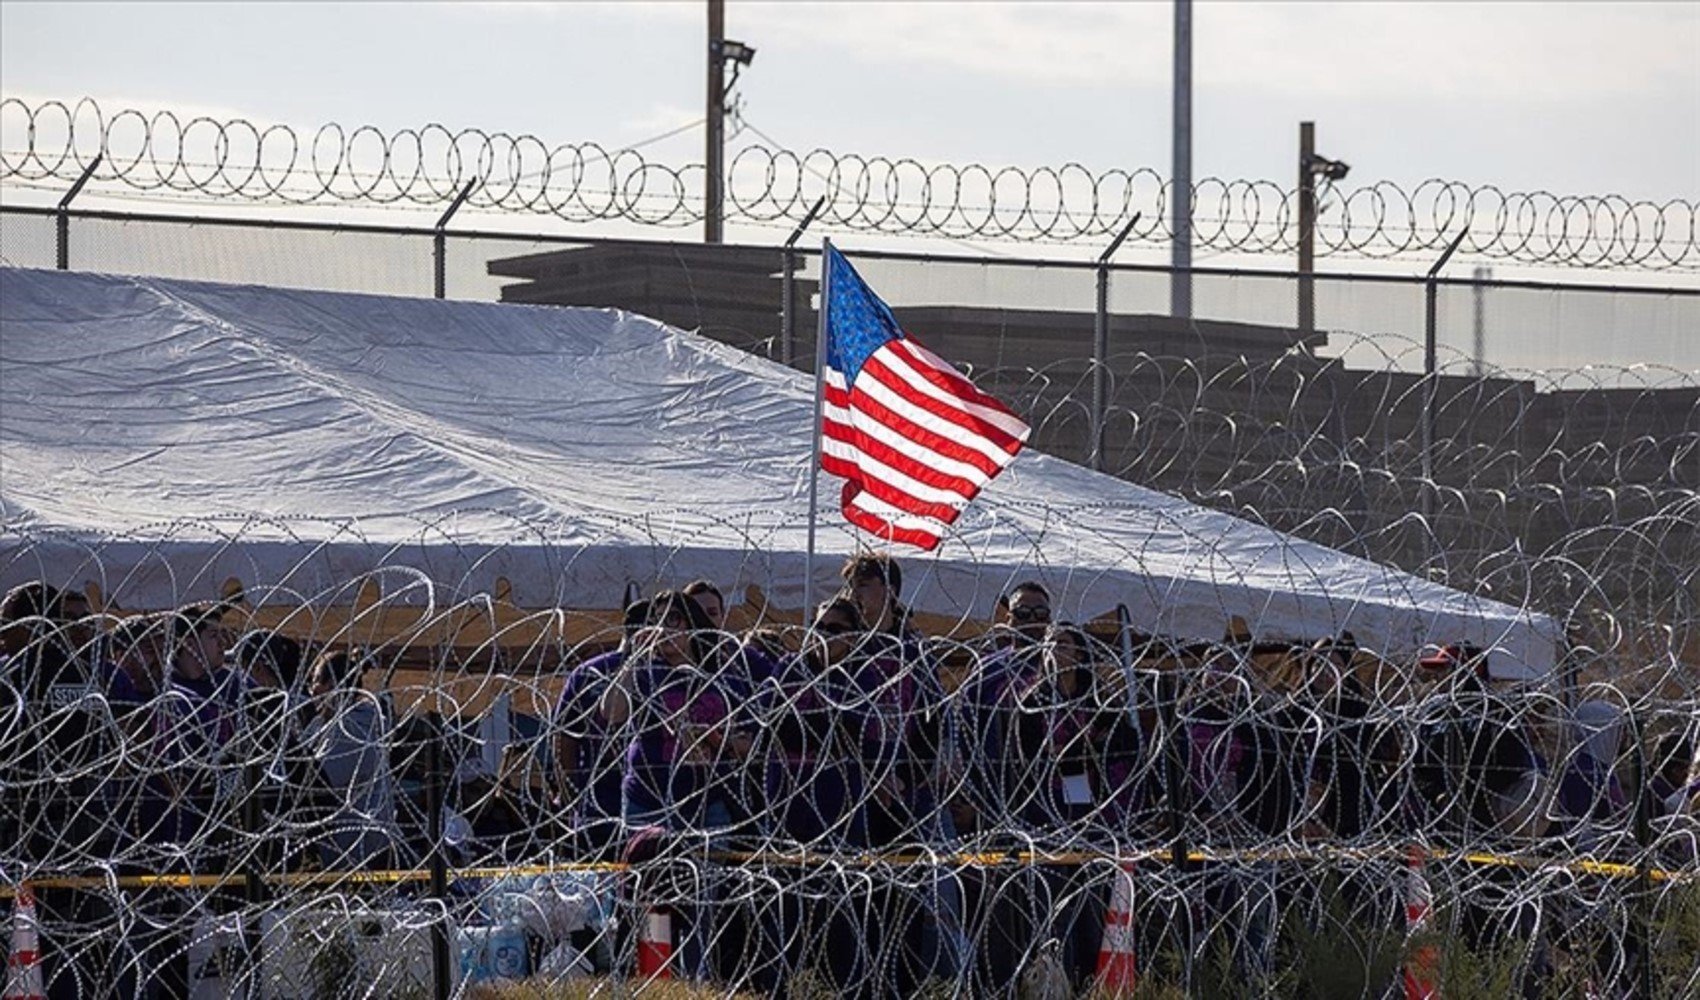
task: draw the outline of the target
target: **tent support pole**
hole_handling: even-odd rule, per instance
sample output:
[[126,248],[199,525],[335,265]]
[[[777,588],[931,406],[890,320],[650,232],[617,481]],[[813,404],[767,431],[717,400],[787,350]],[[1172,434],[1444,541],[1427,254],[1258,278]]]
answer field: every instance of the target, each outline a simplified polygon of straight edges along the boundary
[[433,981],[433,994],[436,1000],[448,1000],[452,992],[453,973],[448,920],[447,864],[444,845],[444,764],[442,743],[445,737],[445,721],[439,716],[431,734],[427,750],[426,808],[427,812],[429,886],[431,897],[439,903],[440,911],[432,925]]

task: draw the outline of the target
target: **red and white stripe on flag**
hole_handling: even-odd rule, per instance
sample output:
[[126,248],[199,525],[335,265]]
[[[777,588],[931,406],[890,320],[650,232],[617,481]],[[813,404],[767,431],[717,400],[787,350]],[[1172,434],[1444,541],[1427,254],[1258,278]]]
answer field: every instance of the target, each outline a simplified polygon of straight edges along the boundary
[[847,387],[842,372],[827,368],[823,415],[822,470],[844,478],[843,514],[851,523],[882,538],[930,550],[938,544],[945,530],[985,485],[1011,463],[1030,434],[1030,428],[997,399],[980,391],[952,366],[907,336],[886,341],[864,364],[852,387]]

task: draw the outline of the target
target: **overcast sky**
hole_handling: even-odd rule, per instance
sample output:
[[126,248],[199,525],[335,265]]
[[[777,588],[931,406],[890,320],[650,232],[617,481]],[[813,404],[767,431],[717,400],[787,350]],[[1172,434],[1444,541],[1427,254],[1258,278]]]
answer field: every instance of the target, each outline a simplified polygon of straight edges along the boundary
[[[1195,9],[1195,176],[1294,182],[1298,121],[1316,120],[1320,152],[1353,164],[1347,188],[1386,180],[1409,188],[1429,178],[1564,195],[1619,195],[1635,201],[1700,198],[1700,3],[1252,3],[1198,2]],[[94,97],[105,107],[169,108],[313,129],[329,121],[392,130],[433,124],[539,136],[547,145],[593,141],[613,150],[701,120],[706,3],[499,4],[41,4],[8,0],[0,5],[0,92],[29,101]],[[938,162],[1170,171],[1172,4],[762,3],[728,0],[727,33],[758,50],[738,90],[745,120],[783,146]],[[700,163],[703,132],[698,128],[644,147],[644,155],[668,164]],[[1389,266],[1420,270],[1435,252],[1425,248]],[[0,124],[9,151],[20,144],[13,115]],[[731,238],[772,241],[775,234],[733,227]],[[1199,263],[1228,262],[1201,248]],[[514,226],[550,227],[528,216]],[[1133,253],[1162,253],[1149,241]],[[733,145],[760,140],[746,131]]]
[[[1700,4],[1465,3],[1249,4],[1200,2],[1195,11],[1196,175],[1290,180],[1300,118],[1317,120],[1322,150],[1354,164],[1354,178],[1412,183],[1436,176],[1515,189],[1659,199],[1700,196]],[[628,143],[701,117],[705,4],[39,4],[9,0],[0,7],[0,89],[13,96],[102,99],[103,104],[207,108],[308,127],[331,121],[397,128],[435,122],[535,134],[551,142]],[[727,33],[758,48],[741,88],[748,120],[787,145],[937,160],[1169,169],[1170,4],[758,3],[730,0]],[[701,156],[695,135],[653,148],[665,160]]]

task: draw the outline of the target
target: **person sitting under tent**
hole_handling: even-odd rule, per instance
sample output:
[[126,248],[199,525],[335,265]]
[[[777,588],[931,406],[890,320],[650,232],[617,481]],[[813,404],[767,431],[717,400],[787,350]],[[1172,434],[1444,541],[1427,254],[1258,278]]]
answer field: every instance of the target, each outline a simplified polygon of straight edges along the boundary
[[1418,665],[1426,672],[1445,672],[1438,698],[1431,702],[1428,717],[1419,725],[1413,775],[1417,822],[1452,844],[1478,846],[1533,829],[1542,766],[1519,713],[1508,700],[1491,691],[1488,654],[1482,648],[1464,644],[1454,644],[1422,658]]
[[[1546,830],[1542,791],[1543,767],[1520,711],[1490,687],[1492,676],[1488,651],[1466,643],[1447,645],[1417,661],[1425,673],[1444,672],[1439,690],[1419,721],[1413,765],[1410,833],[1449,847],[1472,850],[1503,850],[1514,846],[1517,840],[1540,837]],[[1536,940],[1521,986],[1524,995],[1537,995],[1550,961],[1544,943],[1535,939],[1541,917],[1538,901],[1529,899],[1515,871],[1489,866],[1476,890],[1461,906],[1461,926],[1468,944],[1481,954],[1517,942]]]

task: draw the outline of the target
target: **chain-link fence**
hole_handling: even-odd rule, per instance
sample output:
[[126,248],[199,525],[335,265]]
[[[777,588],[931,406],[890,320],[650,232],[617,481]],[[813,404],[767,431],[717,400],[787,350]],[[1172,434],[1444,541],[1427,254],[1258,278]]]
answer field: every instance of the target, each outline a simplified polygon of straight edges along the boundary
[[[1140,634],[1113,608],[1053,607],[1045,591],[1018,588],[960,618],[899,620],[860,590],[807,616],[735,589],[765,576],[762,534],[724,595],[638,601],[682,584],[664,569],[694,542],[687,518],[651,537],[656,567],[592,611],[518,603],[505,584],[423,577],[391,535],[363,540],[362,525],[207,521],[70,549],[7,512],[0,577],[44,579],[6,602],[0,726],[6,805],[0,864],[14,897],[14,955],[36,936],[45,985],[51,994],[440,995],[478,990],[616,990],[672,976],[718,994],[1056,996],[1079,991],[1271,995],[1687,995],[1700,988],[1694,763],[1700,663],[1700,292],[1319,276],[1310,280],[1316,329],[1298,328],[1296,275],[1197,270],[1189,318],[1170,317],[1164,269],[853,253],[907,328],[1025,416],[1039,449],[1566,624],[1566,656],[1542,680],[1509,687],[1482,676],[1472,649],[1433,651],[1426,666],[1337,634],[1269,639],[1253,626],[1210,642]],[[805,369],[813,363],[815,253],[718,247],[67,213],[64,251],[73,269],[388,294],[461,298],[626,308]],[[126,598],[139,552],[212,530],[206,565],[141,605]],[[13,267],[53,267],[61,234],[53,212],[0,211],[0,255]],[[228,552],[298,544],[292,573],[236,581],[221,604],[199,601]],[[595,538],[526,548],[565,575]],[[1055,510],[1050,552],[1067,552],[1079,511]],[[443,520],[420,520],[419,538],[448,538]],[[496,558],[469,548],[455,566]]]

